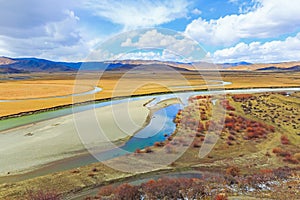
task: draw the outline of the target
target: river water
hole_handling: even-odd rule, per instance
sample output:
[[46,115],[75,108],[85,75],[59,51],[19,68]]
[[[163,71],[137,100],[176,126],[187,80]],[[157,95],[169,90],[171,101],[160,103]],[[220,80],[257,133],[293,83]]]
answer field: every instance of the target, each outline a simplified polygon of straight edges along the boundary
[[[132,152],[139,148],[144,148],[148,146],[152,146],[155,142],[165,140],[165,134],[170,134],[176,129],[175,125],[172,121],[175,116],[182,105],[177,104],[173,104],[157,111],[153,114],[150,123],[145,128],[140,131],[120,148],[113,149],[105,152],[101,152],[101,157],[105,160],[124,155],[124,152]],[[10,129],[19,126],[59,117],[72,114],[74,112],[80,112],[85,110],[92,109],[125,102],[139,100],[149,98],[149,96],[146,96],[142,97],[136,97],[128,99],[114,100],[113,101],[101,102],[90,105],[76,106],[76,108],[65,108],[53,111],[44,112],[31,115],[8,119],[0,121],[0,130]],[[1,177],[0,182],[10,182],[22,180],[59,171],[70,169],[86,165],[91,163],[98,162],[95,158],[86,152],[84,155],[78,156],[58,161],[56,161],[38,169],[27,173],[15,176]],[[191,92],[167,94],[152,96],[151,97],[156,98],[147,106],[152,106],[161,101],[175,97],[180,98],[184,105],[187,104],[188,97],[195,95],[201,95],[224,94],[229,93],[233,94],[237,93],[250,93],[273,92],[291,92],[300,91],[300,88],[262,88],[258,89],[245,89],[221,90],[207,91]],[[165,117],[163,122],[161,116]],[[156,129],[160,126],[159,130]]]

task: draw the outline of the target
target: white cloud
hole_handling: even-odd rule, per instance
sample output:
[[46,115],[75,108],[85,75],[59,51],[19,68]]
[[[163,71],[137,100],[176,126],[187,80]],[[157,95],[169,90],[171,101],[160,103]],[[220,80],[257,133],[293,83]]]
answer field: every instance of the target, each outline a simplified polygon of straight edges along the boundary
[[122,54],[117,55],[110,59],[111,60],[128,60],[126,59],[135,60],[160,60],[162,57],[160,53],[158,52],[134,52],[130,53]]
[[202,11],[197,8],[194,9],[190,12],[195,15],[201,15],[202,13]]
[[223,45],[228,46],[233,44],[244,38],[274,38],[280,35],[293,32],[300,26],[300,17],[299,13],[300,7],[300,1],[272,0],[254,0],[252,8],[245,8],[240,12],[247,12],[237,15],[230,15],[217,19],[207,20],[200,18],[193,20],[186,28],[185,33],[187,34],[199,42],[210,45]]
[[186,0],[171,1],[163,0],[150,1],[144,0],[137,1],[131,0],[125,1],[93,0],[87,0],[84,7],[90,10],[97,16],[103,17],[114,23],[124,25],[126,29],[141,27],[149,27],[167,23],[174,20],[178,18],[186,17],[188,10],[187,8],[189,4]]
[[25,0],[27,1],[12,0],[8,1],[0,0],[1,4],[0,11],[0,55],[12,57],[38,57],[56,60],[81,60],[89,54],[91,48],[99,39],[99,35],[95,36],[85,27],[82,25],[84,24],[79,17],[80,11],[78,11],[82,6],[82,1],[64,0],[65,1],[51,0]]
[[[195,58],[202,59],[199,57],[203,56],[203,51],[200,46],[198,46],[197,42],[194,41],[186,37],[183,37],[183,35],[175,32],[163,33],[155,29],[153,29],[141,34],[140,33],[137,39],[136,37],[136,42],[132,42],[133,39],[129,37],[122,43],[121,44],[122,47],[127,47],[146,48],[150,48],[165,49],[171,52],[174,52],[174,54],[181,55],[188,58],[194,55],[194,59],[197,59]],[[200,54],[198,53],[201,52]]]
[[[51,21],[42,25],[35,27],[36,31],[39,31],[38,34],[29,36],[24,38],[13,35],[14,36],[0,34],[0,49],[5,49],[6,51],[1,51],[4,55],[13,57],[17,57],[21,56],[23,57],[28,56],[41,57],[45,58],[58,60],[59,59],[65,59],[83,54],[83,51],[88,51],[85,47],[78,29],[78,24],[79,18],[75,15],[73,11],[66,10],[63,12],[65,17],[58,21]],[[21,32],[24,30],[20,29],[19,31]]]
[[108,40],[101,45],[91,53],[88,59],[93,61],[98,60],[109,60],[130,59],[163,60],[187,62],[196,61],[202,60],[207,53],[199,46],[197,42],[189,38],[185,37],[182,33],[173,31],[166,29],[142,29],[133,31],[126,32],[118,36],[112,38]]
[[44,1],[36,0],[28,0],[24,1],[14,0],[7,1],[3,0],[0,0],[1,4],[0,11],[0,35],[9,35],[15,37],[21,38],[25,38],[31,36],[38,36],[45,33],[40,30],[46,23],[60,21],[65,18],[65,10],[72,10],[79,4],[71,0],[58,1],[52,0],[42,0]]
[[106,55],[109,56],[105,59],[108,60],[158,60],[163,61],[182,62],[190,62],[192,61],[188,59],[190,58],[185,58],[181,56],[167,50],[163,50],[162,52],[151,51],[145,52],[137,51],[139,52],[128,52],[123,54],[111,55]]
[[282,41],[276,40],[269,42],[262,43],[258,42],[253,42],[249,44],[240,43],[233,47],[220,50],[216,51],[213,55],[214,62],[222,63],[227,62],[235,62],[244,61],[256,63],[262,62],[263,63],[273,62],[290,61],[300,61],[300,33],[293,37],[289,37]]

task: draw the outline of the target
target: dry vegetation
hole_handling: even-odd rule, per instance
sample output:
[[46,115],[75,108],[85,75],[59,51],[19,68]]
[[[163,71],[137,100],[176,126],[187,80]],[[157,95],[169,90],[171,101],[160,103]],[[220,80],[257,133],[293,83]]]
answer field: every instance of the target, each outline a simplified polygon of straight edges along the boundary
[[[203,159],[198,159],[198,149],[202,146],[210,126],[216,126],[222,122],[210,121],[211,96],[195,96],[189,99],[189,105],[179,112],[174,120],[178,131],[190,133],[186,136],[196,137],[191,146],[182,157],[172,164],[173,167],[180,168],[191,167],[195,169],[205,169],[214,172],[222,171],[227,168],[226,172],[234,176],[241,173],[243,175],[256,174],[263,168],[264,177],[267,176],[269,182],[277,181],[276,177],[273,173],[273,170],[287,166],[294,169],[291,173],[299,174],[300,140],[299,130],[300,108],[299,100],[295,100],[293,94],[288,96],[284,93],[264,93],[262,94],[252,94],[230,95],[219,103],[227,110],[223,128],[220,135],[220,139],[212,151]],[[280,195],[283,192],[277,184],[276,189],[272,189],[268,192],[264,191],[246,192],[249,196],[258,197],[258,195],[269,196],[272,190],[272,197],[278,199],[283,199],[287,196]],[[185,144],[184,138],[174,142],[172,139],[175,135],[169,138],[163,143],[157,144],[152,149],[155,154],[156,149],[161,148],[166,145],[173,149]],[[299,183],[299,178],[291,179],[292,189],[289,198],[296,199],[295,189]],[[231,181],[240,185],[246,181],[241,179]],[[254,184],[258,182],[248,178],[249,184]],[[295,179],[297,184],[293,185]]]
[[[50,74],[46,73],[26,74],[22,75],[30,78],[23,80],[4,80],[0,81],[0,99],[16,98],[20,99],[55,96],[56,95],[66,95],[75,92],[77,93],[88,90],[94,86],[103,87],[103,91],[93,95],[88,95],[75,101],[85,101],[93,99],[99,99],[108,98],[116,96],[125,96],[177,91],[188,90],[193,90],[208,89],[204,79],[209,80],[220,80],[220,76],[225,81],[231,82],[234,84],[225,86],[227,88],[244,88],[267,87],[291,87],[300,85],[299,72],[288,73],[252,72],[213,72],[205,71],[200,73],[192,72],[151,72],[147,71],[142,73],[135,72],[133,73],[115,72],[113,71],[102,74],[100,82],[99,79],[100,74],[94,73],[86,73],[76,77],[75,73],[56,73]],[[66,98],[55,98],[43,100],[31,100],[16,102],[1,102],[0,107],[1,112],[0,116],[5,116],[19,113],[65,105],[73,103],[71,96]],[[179,88],[176,86],[185,86],[191,85],[196,87],[188,88]],[[72,87],[76,78],[76,88]],[[9,92],[6,87],[10,88]]]
[[[135,153],[148,153],[155,154],[158,149],[165,148],[170,155],[177,147],[187,145],[184,137],[175,138],[177,132],[183,132],[191,137],[195,137],[191,145],[181,158],[171,164],[167,169],[180,170],[184,171],[192,169],[217,175],[210,176],[203,180],[165,180],[148,182],[138,186],[125,184],[117,187],[106,187],[101,189],[97,198],[118,199],[126,190],[133,198],[137,194],[146,196],[153,199],[154,191],[166,191],[170,188],[172,197],[188,192],[192,195],[192,188],[190,192],[167,186],[171,183],[181,188],[186,184],[193,188],[193,184],[197,183],[195,187],[201,187],[200,193],[210,199],[236,199],[297,199],[300,190],[299,186],[300,140],[299,124],[300,114],[300,93],[293,93],[288,96],[283,93],[263,93],[265,94],[241,95],[230,95],[218,103],[227,110],[224,126],[220,134],[220,138],[213,150],[204,158],[200,159],[197,154],[202,145],[210,126],[218,126],[217,122],[211,121],[212,111],[211,96],[196,96],[189,99],[190,104],[178,113],[174,121],[178,129],[171,135],[166,135],[166,141],[155,143],[154,147],[149,147],[145,149],[137,149]],[[81,168],[57,173],[20,182],[0,185],[0,196],[9,199],[19,199],[46,194],[61,198],[67,194],[79,192],[84,188],[92,188],[120,181],[133,176],[138,179],[142,174],[132,174],[115,171],[99,163],[95,163]],[[234,88],[265,87],[288,87],[300,85],[299,73],[270,73],[264,72],[260,73],[252,72],[247,74],[226,72],[223,76],[225,81],[231,81],[235,84],[226,87]],[[128,89],[141,82],[157,82],[162,79],[163,85],[146,85],[134,91],[134,94],[139,94],[161,92],[167,92],[170,85],[174,85],[174,81],[171,75],[154,76],[147,74],[143,77],[135,78],[133,74],[123,80],[127,84],[122,84],[117,94],[121,96],[133,94]],[[65,98],[48,101],[38,100],[25,102],[0,103],[1,116],[19,112],[38,109],[71,103],[71,98]],[[98,84],[104,88],[103,92],[96,95],[97,99],[111,97],[117,81],[121,77],[120,73],[115,72],[112,74],[106,74]],[[194,73],[186,73],[185,75],[191,84],[197,85],[204,83]],[[73,82],[74,77],[70,76],[65,81],[66,85]],[[32,81],[45,81],[35,77]],[[63,80],[63,76],[59,76],[57,80]],[[90,85],[88,80],[85,80],[86,85]],[[176,85],[185,84],[177,81]],[[45,188],[45,191],[40,191],[40,188]],[[58,85],[64,81],[57,81]],[[161,190],[164,186],[167,190]]]

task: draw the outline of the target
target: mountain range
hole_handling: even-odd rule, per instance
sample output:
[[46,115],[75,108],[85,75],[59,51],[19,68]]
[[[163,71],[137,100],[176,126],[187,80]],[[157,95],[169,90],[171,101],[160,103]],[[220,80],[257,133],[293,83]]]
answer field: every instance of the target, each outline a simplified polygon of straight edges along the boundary
[[228,71],[232,70],[237,71],[255,71],[253,70],[262,71],[300,71],[300,62],[267,63],[263,63],[255,64],[247,62],[226,63],[212,64],[203,62],[187,63],[173,62],[169,61],[147,60],[120,60],[114,61],[92,62],[59,62],[36,58],[16,58],[0,57],[0,73],[21,73],[44,72],[75,72],[80,69],[90,71],[100,70],[117,71],[124,71],[133,69],[138,66],[142,67],[143,70],[156,70],[166,69],[167,66],[175,70],[186,71],[195,70],[195,68],[201,70],[223,70]]

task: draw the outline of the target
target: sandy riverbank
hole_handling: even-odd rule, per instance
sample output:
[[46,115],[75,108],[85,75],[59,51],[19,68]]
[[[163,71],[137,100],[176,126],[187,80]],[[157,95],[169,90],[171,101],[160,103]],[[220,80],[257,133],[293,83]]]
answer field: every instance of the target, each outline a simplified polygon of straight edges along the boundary
[[[87,111],[80,113],[80,121],[76,120],[74,121],[74,116],[70,115],[33,124],[2,132],[0,135],[0,156],[1,154],[0,161],[1,165],[0,172],[1,175],[14,174],[34,169],[39,166],[50,162],[77,155],[85,151],[85,147],[84,147],[76,129],[75,122],[79,126],[89,121],[91,117]],[[127,139],[144,126],[149,114],[149,109],[143,105],[149,101],[149,99],[126,103],[122,103],[111,106],[107,106],[96,109],[94,113],[99,124],[106,138],[102,140],[96,133],[89,134],[91,143],[87,146],[95,145],[98,148],[107,148],[107,146],[111,146],[111,143],[103,142],[108,140],[115,142],[123,139]],[[131,118],[124,124],[116,123],[115,121],[116,116],[123,117],[125,114]],[[93,138],[93,134],[96,136]]]

